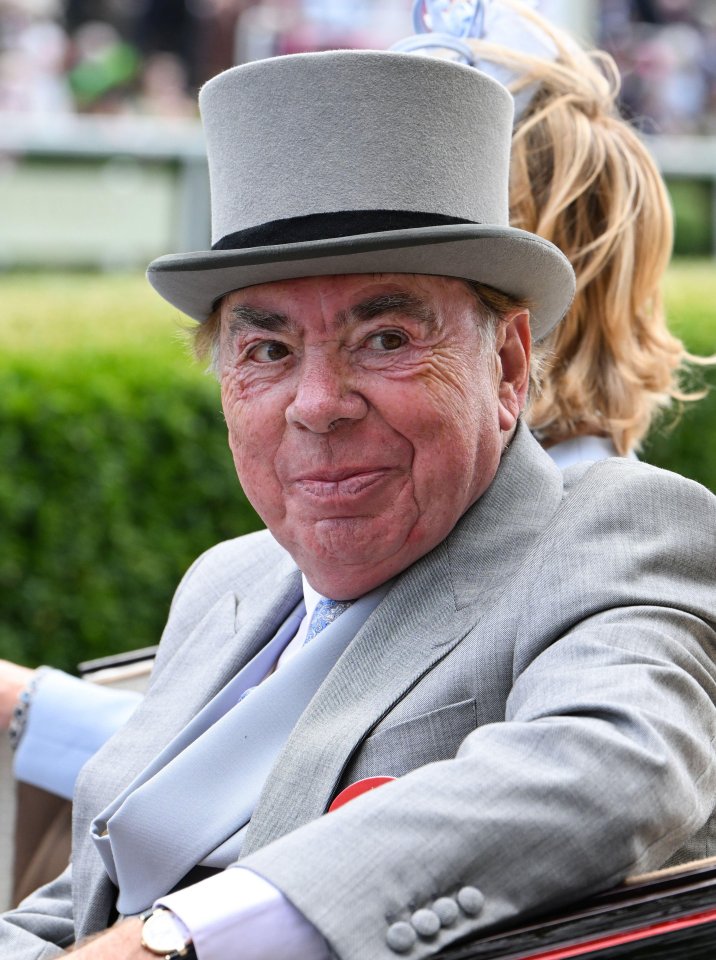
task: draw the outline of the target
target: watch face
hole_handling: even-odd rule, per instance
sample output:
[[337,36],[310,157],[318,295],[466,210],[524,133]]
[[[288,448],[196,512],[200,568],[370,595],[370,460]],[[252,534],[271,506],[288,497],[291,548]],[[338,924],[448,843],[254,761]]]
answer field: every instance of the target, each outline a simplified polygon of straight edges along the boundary
[[154,953],[162,956],[181,955],[187,948],[187,940],[170,912],[166,910],[158,909],[144,922],[142,933],[142,946]]

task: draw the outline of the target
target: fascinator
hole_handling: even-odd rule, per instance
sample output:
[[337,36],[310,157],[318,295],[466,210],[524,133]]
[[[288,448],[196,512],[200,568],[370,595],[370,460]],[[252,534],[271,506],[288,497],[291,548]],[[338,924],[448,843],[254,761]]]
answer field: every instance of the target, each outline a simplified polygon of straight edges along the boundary
[[[440,51],[448,53],[454,60],[476,68],[497,80],[511,91],[521,76],[516,70],[479,56],[468,41],[475,39],[527,55],[554,61],[557,55],[557,49],[553,41],[529,16],[528,11],[536,8],[536,0],[525,0],[521,3],[505,3],[500,0],[414,0],[412,11],[414,35],[397,42],[391,49],[398,52],[431,54]],[[521,119],[537,89],[537,84],[529,84],[513,92],[515,104],[515,124]]]

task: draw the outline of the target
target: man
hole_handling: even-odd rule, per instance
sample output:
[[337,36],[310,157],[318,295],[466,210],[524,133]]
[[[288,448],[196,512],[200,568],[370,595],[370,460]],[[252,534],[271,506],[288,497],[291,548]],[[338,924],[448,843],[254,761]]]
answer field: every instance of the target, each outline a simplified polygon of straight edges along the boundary
[[51,958],[76,941],[81,960],[170,956],[281,958],[429,956],[462,937],[618,882],[630,873],[703,852],[709,840],[716,774],[711,743],[716,733],[714,646],[714,497],[692,483],[632,462],[609,460],[561,475],[518,421],[527,390],[531,336],[544,337],[568,306],[573,286],[572,270],[555,247],[506,223],[511,104],[503,88],[469,67],[409,55],[344,52],[290,57],[240,67],[209,82],[201,97],[210,156],[215,240],[213,251],[162,258],[150,267],[149,278],[162,295],[201,322],[199,337],[219,372],[229,440],[241,482],[269,531],[217,546],[193,565],[176,594],[147,697],[127,724],[82,772],[76,796],[72,870],[24,902],[0,927],[2,955],[19,959]]

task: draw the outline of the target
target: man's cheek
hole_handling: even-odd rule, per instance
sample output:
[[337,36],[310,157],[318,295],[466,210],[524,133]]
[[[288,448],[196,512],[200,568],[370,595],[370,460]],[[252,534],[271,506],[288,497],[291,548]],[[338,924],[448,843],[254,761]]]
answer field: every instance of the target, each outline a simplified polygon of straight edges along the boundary
[[251,431],[242,429],[236,425],[229,425],[229,442],[234,458],[239,478],[243,484],[255,484],[269,472],[269,465],[268,446],[265,438],[262,438]]
[[266,451],[266,447],[247,425],[242,417],[227,417],[228,441],[234,462],[239,481],[247,496],[252,500],[251,489],[258,486],[261,481],[259,474],[264,468],[264,458]]
[[239,481],[244,491],[254,507],[263,515],[280,494],[280,483],[276,475],[274,464],[274,453],[271,438],[261,431],[257,431],[249,427],[242,429],[230,426],[229,431],[229,441]]

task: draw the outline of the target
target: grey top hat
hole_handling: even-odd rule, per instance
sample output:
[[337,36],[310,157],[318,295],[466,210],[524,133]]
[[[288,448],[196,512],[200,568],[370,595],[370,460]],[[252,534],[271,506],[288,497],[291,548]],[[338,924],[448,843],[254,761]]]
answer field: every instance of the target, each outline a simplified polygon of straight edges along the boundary
[[445,60],[402,53],[366,51],[339,51],[286,56],[246,64],[223,72],[204,86],[199,97],[209,159],[213,232],[211,250],[160,257],[148,266],[148,280],[165,299],[196,320],[205,320],[222,294],[255,284],[308,276],[365,273],[414,273],[449,276],[479,281],[531,303],[533,337],[544,337],[566,312],[574,293],[574,275],[568,260],[554,245],[536,235],[508,226],[508,179],[513,107],[510,95],[499,83],[473,68]]

